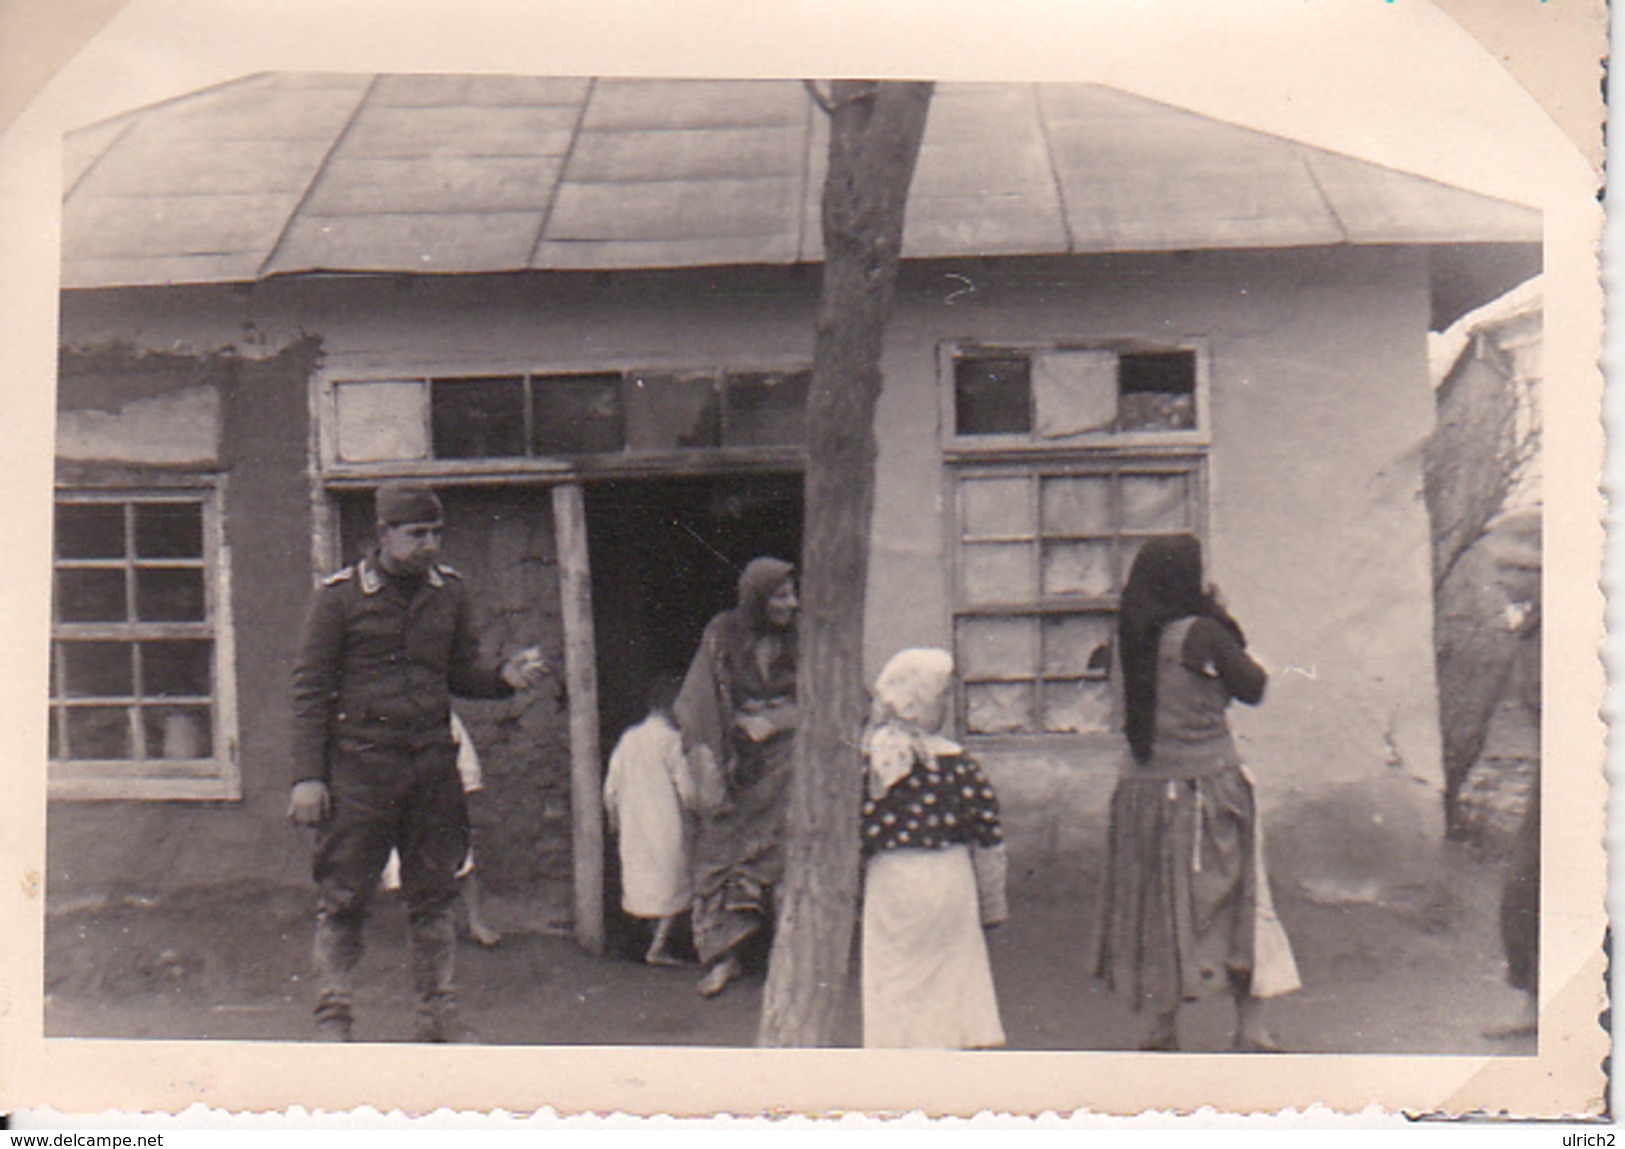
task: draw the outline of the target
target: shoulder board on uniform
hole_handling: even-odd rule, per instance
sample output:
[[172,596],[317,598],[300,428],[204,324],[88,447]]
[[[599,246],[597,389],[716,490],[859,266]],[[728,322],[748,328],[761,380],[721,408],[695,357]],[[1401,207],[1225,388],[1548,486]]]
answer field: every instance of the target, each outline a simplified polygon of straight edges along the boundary
[[356,568],[352,565],[341,569],[328,576],[322,580],[322,586],[334,586],[353,579],[356,573]]
[[463,576],[453,567],[448,564],[438,563],[434,566],[438,573],[445,577],[462,580]]

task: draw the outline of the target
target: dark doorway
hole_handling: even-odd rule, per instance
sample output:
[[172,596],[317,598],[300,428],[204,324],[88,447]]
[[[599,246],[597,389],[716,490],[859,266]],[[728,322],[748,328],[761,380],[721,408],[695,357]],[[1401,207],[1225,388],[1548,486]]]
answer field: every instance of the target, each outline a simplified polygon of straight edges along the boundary
[[803,513],[800,475],[750,475],[601,481],[587,486],[585,496],[589,542],[602,745],[607,753],[621,732],[644,717],[646,686],[660,672],[684,673],[709,619],[735,603],[738,574],[751,558],[769,554],[799,563]]
[[[606,762],[622,731],[645,717],[647,686],[659,674],[684,674],[710,618],[735,604],[738,574],[753,557],[770,554],[799,564],[803,516],[802,480],[797,474],[744,475],[600,481],[587,486],[585,495],[592,587],[602,753]],[[606,950],[613,955],[637,959],[648,944],[648,923],[636,923],[621,911],[618,849],[612,836],[606,837],[605,882]]]

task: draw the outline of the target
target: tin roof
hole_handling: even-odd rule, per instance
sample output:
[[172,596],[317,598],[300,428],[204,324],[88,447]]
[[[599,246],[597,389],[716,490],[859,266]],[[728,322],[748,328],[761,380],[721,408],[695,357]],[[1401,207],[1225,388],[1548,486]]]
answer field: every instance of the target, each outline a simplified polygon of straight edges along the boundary
[[[456,273],[569,269],[600,270],[818,261],[827,125],[799,82],[584,79],[506,76],[267,74],[213,88],[84,129],[67,137],[62,285],[75,288],[242,281],[300,272]],[[1370,244],[1539,243],[1538,211],[1095,85],[944,83],[937,87],[907,216],[904,255],[915,258]]]

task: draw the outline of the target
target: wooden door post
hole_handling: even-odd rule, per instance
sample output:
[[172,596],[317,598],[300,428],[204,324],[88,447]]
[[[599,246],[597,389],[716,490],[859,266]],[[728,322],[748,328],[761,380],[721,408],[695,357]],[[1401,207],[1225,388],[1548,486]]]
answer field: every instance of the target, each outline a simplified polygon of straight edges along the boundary
[[582,487],[577,483],[561,483],[551,489],[559,566],[571,761],[572,861],[575,938],[582,947],[595,955],[603,952],[605,941],[603,902],[604,872],[604,838],[595,647],[587,528]]

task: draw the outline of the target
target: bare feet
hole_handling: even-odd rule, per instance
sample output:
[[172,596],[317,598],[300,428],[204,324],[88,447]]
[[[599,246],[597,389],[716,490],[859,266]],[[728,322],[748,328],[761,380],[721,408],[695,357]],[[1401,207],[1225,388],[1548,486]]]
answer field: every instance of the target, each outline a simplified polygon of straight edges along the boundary
[[1261,1001],[1247,993],[1238,993],[1236,997],[1237,1024],[1233,1040],[1232,1049],[1237,1052],[1260,1053],[1281,1053],[1283,1049],[1263,1020]]
[[676,919],[676,915],[669,915],[660,919],[644,959],[647,964],[659,966],[676,966],[684,964],[668,952],[669,941]]
[[488,948],[493,947],[501,941],[500,933],[486,924],[483,917],[479,884],[473,872],[469,872],[459,879],[460,896],[466,913],[469,934],[480,946]]
[[698,984],[697,991],[703,997],[713,997],[721,993],[726,986],[742,972],[738,959],[734,955],[729,954],[712,965]]

